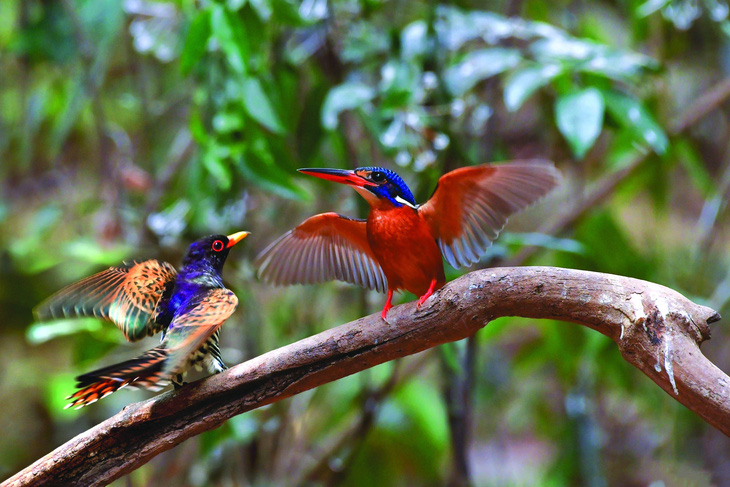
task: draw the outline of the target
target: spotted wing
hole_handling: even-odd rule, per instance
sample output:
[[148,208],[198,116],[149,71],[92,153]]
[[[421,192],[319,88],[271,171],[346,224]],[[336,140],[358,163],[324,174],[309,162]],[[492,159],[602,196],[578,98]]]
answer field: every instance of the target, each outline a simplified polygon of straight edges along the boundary
[[168,284],[174,281],[177,272],[169,263],[154,260],[139,262],[133,262],[113,267],[68,286],[41,303],[35,310],[36,318],[40,320],[93,316],[111,321],[121,329],[128,341],[134,341],[154,333],[154,329],[150,326],[156,307]]
[[232,291],[220,287],[207,292],[177,313],[170,324],[160,348],[167,350],[168,358],[165,362],[163,369],[165,376],[171,376],[184,371],[187,359],[210,338],[232,314],[238,305],[238,299]]
[[496,238],[510,215],[527,207],[545,195],[559,183],[560,173],[549,160],[526,160],[496,165],[488,164],[457,169],[442,176],[432,197],[418,211],[428,223],[446,260],[454,267],[468,266],[476,262]]
[[355,284],[382,292],[386,290],[387,280],[371,249],[367,239],[365,220],[351,219],[335,213],[331,212],[313,216],[282,236],[262,251],[256,259],[255,264],[259,269],[259,276],[264,280],[278,285],[307,284],[338,280]]

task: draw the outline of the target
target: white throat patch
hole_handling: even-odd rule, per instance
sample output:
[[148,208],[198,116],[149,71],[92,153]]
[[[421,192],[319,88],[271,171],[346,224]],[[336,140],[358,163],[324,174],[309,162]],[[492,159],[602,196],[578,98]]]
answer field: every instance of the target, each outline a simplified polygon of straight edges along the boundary
[[417,209],[417,206],[404,199],[399,195],[395,197],[395,199],[396,201],[402,204],[410,207],[414,209]]

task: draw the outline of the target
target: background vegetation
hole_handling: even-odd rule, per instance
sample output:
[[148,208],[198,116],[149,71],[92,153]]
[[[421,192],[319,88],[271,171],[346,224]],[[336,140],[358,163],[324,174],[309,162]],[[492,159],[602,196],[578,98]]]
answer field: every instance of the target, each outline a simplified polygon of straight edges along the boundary
[[[274,289],[257,281],[250,261],[267,243],[311,214],[329,209],[363,217],[366,206],[352,191],[297,175],[296,167],[381,165],[398,170],[424,202],[441,173],[465,165],[516,158],[549,157],[565,172],[564,185],[548,199],[514,220],[480,265],[521,264],[557,265],[628,275],[665,284],[727,315],[730,295],[727,195],[730,182],[729,117],[730,25],[726,0],[523,0],[435,2],[360,0],[230,0],[226,1],[6,0],[0,2],[0,321],[0,479],[4,479],[68,439],[149,394],[125,390],[81,411],[61,409],[78,373],[131,356],[155,342],[128,345],[114,327],[91,320],[32,323],[31,307],[62,286],[123,259],[157,257],[177,264],[188,243],[201,235],[249,229],[254,234],[232,253],[224,275],[242,304],[222,332],[223,355],[230,365],[381,308],[383,296],[339,284]],[[445,483],[491,485],[730,485],[730,443],[623,361],[611,340],[584,328],[553,322],[501,318],[472,339],[382,366],[235,419],[156,458],[118,485],[253,485],[441,485]],[[721,321],[703,350],[724,371],[730,370],[729,335]]]

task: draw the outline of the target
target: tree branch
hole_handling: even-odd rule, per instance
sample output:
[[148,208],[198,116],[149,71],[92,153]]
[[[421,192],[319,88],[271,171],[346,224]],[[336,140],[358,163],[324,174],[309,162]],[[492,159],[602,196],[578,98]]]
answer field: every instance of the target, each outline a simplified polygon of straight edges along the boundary
[[635,279],[591,272],[545,267],[491,268],[465,275],[442,288],[418,311],[413,302],[392,309],[387,324],[376,314],[339,326],[260,356],[207,379],[125,408],[122,412],[73,439],[1,484],[5,486],[65,484],[104,485],[135,469],[188,438],[217,427],[231,417],[391,360],[470,336],[492,320],[503,315],[553,319],[577,323],[598,331],[616,342],[623,357],[647,375],[674,398],[730,437],[730,379],[699,352],[699,344],[710,337],[708,324],[721,319],[716,311],[693,303],[675,291],[659,285]]

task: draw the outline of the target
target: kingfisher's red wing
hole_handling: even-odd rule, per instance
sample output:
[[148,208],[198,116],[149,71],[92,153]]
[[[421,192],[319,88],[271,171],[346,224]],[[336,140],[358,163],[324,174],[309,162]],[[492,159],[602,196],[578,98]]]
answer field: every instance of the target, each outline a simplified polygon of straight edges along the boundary
[[163,369],[164,374],[169,377],[184,370],[186,362],[190,355],[203,345],[206,340],[232,315],[238,304],[238,299],[232,291],[224,288],[217,288],[207,292],[194,304],[179,311],[170,324],[160,348],[167,350],[168,357],[164,364]]
[[457,169],[442,176],[432,197],[419,208],[419,213],[428,223],[446,260],[454,267],[468,266],[476,262],[496,238],[510,215],[527,207],[545,195],[558,184],[560,174],[549,160],[526,160],[496,165],[488,164]]
[[140,263],[134,262],[112,267],[69,286],[56,293],[38,306],[35,311],[37,319],[42,320],[88,316],[96,316],[113,322],[121,329],[127,339],[133,341],[154,333],[150,321],[167,284],[174,280],[176,271],[170,264],[156,260],[149,260]]
[[333,212],[312,216],[295,228],[282,236],[262,251],[256,259],[255,264],[259,269],[259,275],[263,280],[279,285],[320,283],[334,279],[355,284],[381,292],[385,291],[387,284],[385,276],[368,243],[365,220],[351,219]]

